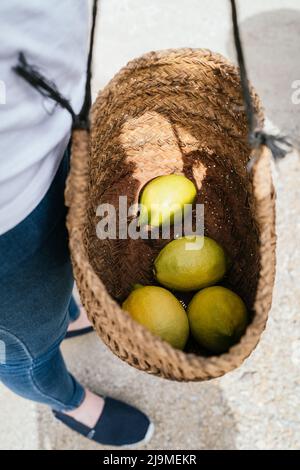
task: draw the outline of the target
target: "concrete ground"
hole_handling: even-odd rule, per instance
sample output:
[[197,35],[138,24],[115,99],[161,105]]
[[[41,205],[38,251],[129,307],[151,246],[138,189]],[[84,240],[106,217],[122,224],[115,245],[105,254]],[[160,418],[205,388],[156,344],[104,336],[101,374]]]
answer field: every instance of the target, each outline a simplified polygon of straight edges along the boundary
[[[148,449],[300,449],[300,284],[300,252],[298,244],[300,225],[300,169],[299,156],[296,150],[275,168],[275,181],[277,192],[277,217],[278,251],[277,274],[273,305],[267,328],[256,350],[239,369],[211,382],[182,384],[169,382],[137,371],[118,360],[98,339],[95,334],[63,344],[64,356],[72,372],[85,384],[97,391],[121,398],[141,407],[149,413],[156,425],[156,432]],[[183,46],[196,47],[208,47],[234,59],[229,18],[228,1],[212,0],[171,0],[103,0],[97,38],[94,90],[99,89],[130,59],[149,50]],[[249,71],[252,80],[263,100],[269,119],[282,130],[291,134],[299,150],[300,104],[292,104],[293,82],[300,79],[299,47],[300,43],[300,0],[270,0],[245,2],[240,0],[240,18]],[[73,433],[52,419],[51,413],[45,407],[25,401],[0,386],[0,449],[97,449],[102,448]]]

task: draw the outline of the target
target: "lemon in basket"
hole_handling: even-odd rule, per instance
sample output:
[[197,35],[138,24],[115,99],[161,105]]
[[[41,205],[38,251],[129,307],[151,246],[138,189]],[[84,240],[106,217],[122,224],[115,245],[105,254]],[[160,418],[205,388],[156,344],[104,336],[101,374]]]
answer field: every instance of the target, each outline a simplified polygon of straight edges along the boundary
[[176,215],[181,215],[185,204],[192,204],[196,196],[197,192],[195,184],[183,175],[172,174],[156,177],[146,185],[143,190],[140,198],[141,210],[139,218],[139,225],[150,225],[156,227],[158,227],[165,223],[172,223]]
[[154,263],[154,275],[159,283],[168,288],[183,291],[197,290],[217,283],[225,274],[228,261],[225,253],[223,249],[217,242],[210,238],[202,236],[194,236],[192,237],[182,237],[174,240],[169,243],[161,250]]
[[237,294],[226,288],[219,286],[214,286],[202,290],[195,295],[188,306],[187,312],[192,335],[200,345],[212,352],[217,353],[221,353],[226,351],[234,344],[238,341],[245,331],[248,321],[248,317],[246,307],[243,301]]
[[183,350],[189,334],[189,325],[187,316],[185,311],[181,304],[174,295],[162,287],[154,286],[142,286],[138,285],[130,294],[127,299],[123,302],[122,308],[128,312],[134,320],[143,325],[153,333],[170,344],[175,348]]

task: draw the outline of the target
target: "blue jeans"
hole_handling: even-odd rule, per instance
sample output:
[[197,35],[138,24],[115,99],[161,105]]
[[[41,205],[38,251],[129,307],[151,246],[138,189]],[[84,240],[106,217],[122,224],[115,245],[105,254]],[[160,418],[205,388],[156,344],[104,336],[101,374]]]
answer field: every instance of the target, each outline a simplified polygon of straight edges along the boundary
[[79,311],[72,296],[73,278],[68,248],[68,239],[65,225],[66,209],[64,205],[64,186],[69,167],[68,151],[66,153],[52,184],[45,197],[33,212],[17,226],[0,237],[0,381],[17,394],[34,401],[46,404],[58,411],[69,411],[79,406],[84,397],[84,389],[67,370],[60,349],[60,343],[64,339],[69,322],[77,318]]

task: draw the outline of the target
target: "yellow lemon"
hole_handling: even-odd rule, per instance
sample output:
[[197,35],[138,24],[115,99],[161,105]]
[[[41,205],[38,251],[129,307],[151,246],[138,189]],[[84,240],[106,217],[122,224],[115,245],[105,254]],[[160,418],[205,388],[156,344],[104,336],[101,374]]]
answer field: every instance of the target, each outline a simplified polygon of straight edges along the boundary
[[181,304],[174,295],[165,289],[157,286],[137,286],[139,287],[132,291],[128,297],[123,303],[122,308],[130,314],[132,318],[147,328],[153,333],[172,345],[175,348],[183,350],[189,334],[189,325],[186,313]]
[[227,259],[226,255],[222,247],[216,242],[210,238],[201,236],[195,236],[193,237],[184,237],[176,239],[167,244],[161,251],[155,260],[154,265],[154,274],[158,282],[164,286],[173,289],[181,291],[188,291],[195,290],[215,284],[223,277],[226,271]]
[[197,341],[201,345],[210,351],[216,353],[221,353],[226,351],[234,344],[238,341],[245,331],[248,321],[246,306],[242,300],[237,294],[226,288],[219,286],[214,286],[202,290],[194,296],[189,305],[187,311],[192,335]]
[[144,188],[140,197],[141,211],[139,219],[139,225],[141,226],[146,224],[157,227],[165,223],[172,223],[175,216],[182,214],[183,210],[185,204],[192,204],[196,196],[197,192],[195,185],[189,179],[182,175],[171,174],[171,175],[159,176],[148,183]]

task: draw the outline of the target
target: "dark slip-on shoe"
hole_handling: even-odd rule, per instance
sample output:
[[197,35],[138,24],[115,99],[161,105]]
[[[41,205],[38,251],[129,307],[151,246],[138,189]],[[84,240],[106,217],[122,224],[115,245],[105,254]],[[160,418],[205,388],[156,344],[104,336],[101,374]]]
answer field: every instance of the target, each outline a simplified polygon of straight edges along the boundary
[[144,413],[132,406],[118,400],[106,396],[103,410],[99,419],[94,428],[90,428],[79,422],[73,418],[61,412],[53,411],[55,417],[71,429],[91,440],[103,445],[123,447],[124,446],[128,447],[149,442],[154,432],[154,425]]

